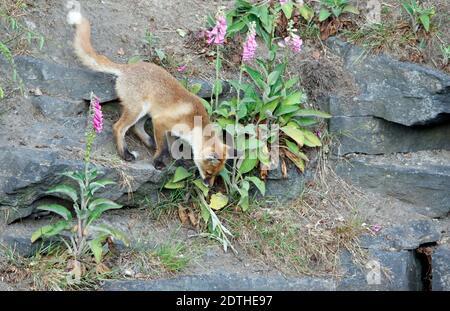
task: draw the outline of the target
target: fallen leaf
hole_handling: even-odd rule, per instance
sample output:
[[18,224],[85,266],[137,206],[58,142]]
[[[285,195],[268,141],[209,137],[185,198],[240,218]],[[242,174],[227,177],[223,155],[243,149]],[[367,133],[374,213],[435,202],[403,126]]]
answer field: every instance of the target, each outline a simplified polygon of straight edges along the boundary
[[281,169],[283,178],[287,178],[288,176],[287,171],[287,167],[286,163],[284,159],[282,159],[281,164]]
[[187,213],[191,224],[193,225],[191,226],[197,227],[199,225],[199,221],[195,213],[192,209],[188,209],[188,213]]
[[219,210],[226,206],[228,203],[228,197],[223,194],[219,192],[219,193],[214,194],[211,196],[210,203],[210,207],[214,210]]
[[182,224],[183,225],[187,225],[189,223],[189,219],[187,215],[187,208],[183,207],[180,204],[178,207],[178,215],[180,220]]

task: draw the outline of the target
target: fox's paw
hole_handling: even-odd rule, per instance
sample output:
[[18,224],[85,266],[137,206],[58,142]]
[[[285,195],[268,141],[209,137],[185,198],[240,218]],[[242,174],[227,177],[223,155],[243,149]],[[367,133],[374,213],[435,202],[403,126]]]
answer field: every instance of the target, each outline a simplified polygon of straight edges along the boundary
[[138,156],[138,153],[134,151],[131,152],[127,149],[125,149],[124,156],[124,160],[130,162],[137,160]]
[[155,160],[154,165],[154,166],[157,170],[161,170],[164,169],[165,165],[163,161],[161,160]]

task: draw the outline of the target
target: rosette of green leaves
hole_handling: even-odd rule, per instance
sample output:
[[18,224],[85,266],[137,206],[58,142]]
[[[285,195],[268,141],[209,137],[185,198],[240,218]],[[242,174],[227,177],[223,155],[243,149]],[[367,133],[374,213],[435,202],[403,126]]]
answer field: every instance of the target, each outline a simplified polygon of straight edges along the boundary
[[[46,238],[60,236],[72,252],[79,252],[84,243],[87,238],[87,232],[92,231],[93,234],[89,243],[89,246],[97,262],[101,261],[103,250],[103,243],[109,236],[128,244],[125,234],[114,228],[104,225],[93,225],[99,219],[100,219],[103,213],[109,210],[122,208],[122,206],[106,198],[97,198],[93,196],[97,191],[109,185],[115,184],[114,181],[107,179],[97,179],[98,173],[95,168],[85,172],[81,171],[68,172],[61,174],[73,180],[78,184],[78,192],[74,187],[64,184],[58,185],[45,192],[45,194],[71,200],[75,214],[75,218],[73,217],[72,212],[64,206],[59,204],[48,204],[39,206],[37,210],[48,211],[63,217],[63,219],[53,224],[47,225],[39,229],[32,234],[31,241],[34,242],[41,238]],[[69,245],[65,240],[64,237],[69,237],[73,245]]]

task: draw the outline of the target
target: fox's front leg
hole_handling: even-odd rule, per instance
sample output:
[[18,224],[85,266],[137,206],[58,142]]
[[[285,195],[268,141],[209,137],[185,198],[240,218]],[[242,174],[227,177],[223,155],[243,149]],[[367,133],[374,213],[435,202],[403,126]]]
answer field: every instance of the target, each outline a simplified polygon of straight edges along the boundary
[[154,133],[154,141],[155,139],[156,148],[154,156],[154,164],[155,168],[160,169],[158,170],[162,169],[165,165],[163,161],[164,157],[168,156],[169,154],[169,149],[166,134],[165,128],[163,126],[159,127],[158,128],[158,123],[155,122],[153,131]]

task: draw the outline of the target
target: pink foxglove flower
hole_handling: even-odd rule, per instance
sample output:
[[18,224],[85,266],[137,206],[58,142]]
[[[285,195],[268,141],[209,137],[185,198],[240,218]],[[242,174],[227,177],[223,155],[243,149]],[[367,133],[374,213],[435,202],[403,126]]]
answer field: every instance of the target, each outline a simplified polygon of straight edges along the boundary
[[293,52],[298,53],[302,50],[303,40],[297,35],[293,33],[291,33],[290,36],[286,37],[284,40],[284,44],[280,44],[283,46],[289,46]]
[[97,133],[101,133],[101,132],[103,128],[103,116],[100,103],[98,97],[95,97],[94,99],[93,106],[93,110],[94,114],[93,119],[93,126],[95,130]]
[[252,22],[249,26],[249,30],[247,35],[247,39],[244,45],[243,51],[243,55],[242,57],[244,62],[252,60],[254,58],[257,47],[256,37],[255,22]]
[[187,67],[188,66],[184,64],[184,65],[179,66],[177,69],[177,71],[181,73],[185,71]]
[[227,24],[226,19],[223,15],[219,15],[216,21],[216,25],[211,31],[207,31],[207,42],[209,45],[213,43],[217,45],[222,45],[224,42],[227,29]]
[[288,3],[288,0],[279,0],[279,3],[282,5],[284,5]]

